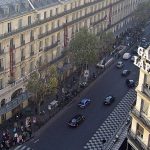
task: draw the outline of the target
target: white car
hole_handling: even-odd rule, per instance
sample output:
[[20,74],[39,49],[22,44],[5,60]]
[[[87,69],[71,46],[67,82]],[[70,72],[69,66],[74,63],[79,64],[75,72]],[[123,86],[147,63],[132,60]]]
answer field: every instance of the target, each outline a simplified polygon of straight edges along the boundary
[[124,60],[128,60],[131,56],[131,54],[129,53],[124,53],[123,58]]
[[96,64],[97,69],[98,68],[104,69],[105,67],[105,61],[103,60],[99,62]]

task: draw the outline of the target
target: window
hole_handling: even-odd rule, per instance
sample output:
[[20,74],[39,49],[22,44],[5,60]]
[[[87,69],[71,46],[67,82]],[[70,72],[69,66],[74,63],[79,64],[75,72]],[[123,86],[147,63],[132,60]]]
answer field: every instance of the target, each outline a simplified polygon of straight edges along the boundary
[[53,14],[53,11],[51,9],[50,12],[50,18]]
[[30,64],[30,71],[31,73],[34,69],[34,64],[33,60]]
[[21,57],[25,56],[24,55],[24,49],[21,49]]
[[3,83],[3,79],[0,79],[0,90],[4,88]]
[[11,32],[11,23],[8,23],[8,33]]
[[45,47],[47,47],[49,42],[49,38],[46,38],[45,41]]
[[61,26],[60,25],[60,20],[57,20],[57,27]]
[[19,19],[18,22],[18,28],[21,28],[22,26],[22,19]]
[[58,13],[58,8],[56,8],[56,16]]
[[3,68],[4,64],[3,66],[3,58],[1,58],[0,61],[0,68]]
[[141,138],[143,138],[144,128],[142,127],[138,124],[137,125],[137,136]]
[[39,44],[39,49],[40,51],[43,47],[43,41],[40,41]]
[[64,5],[64,11],[67,11],[67,5]]
[[51,29],[54,29],[54,22],[52,22],[51,27]]
[[48,18],[47,17],[47,13],[45,11],[44,13],[44,19]]
[[13,48],[14,46],[14,41],[12,37],[10,40],[10,47]]
[[60,33],[57,33],[57,41],[60,41]]
[[49,28],[47,27],[49,27],[47,23],[45,26],[45,32],[48,32]]
[[53,34],[51,38],[52,44],[54,44],[54,39],[55,41],[54,36]]
[[31,25],[31,16],[28,16],[28,25]]
[[22,45],[24,42],[24,34],[21,34],[20,40]]
[[37,14],[37,20],[40,20],[40,14]]
[[21,78],[25,76],[25,67],[22,67],[21,70]]
[[141,112],[145,114],[146,115],[148,115],[149,103],[145,101],[142,100],[141,105]]
[[42,25],[39,29],[39,34],[40,36],[43,32],[43,30]]

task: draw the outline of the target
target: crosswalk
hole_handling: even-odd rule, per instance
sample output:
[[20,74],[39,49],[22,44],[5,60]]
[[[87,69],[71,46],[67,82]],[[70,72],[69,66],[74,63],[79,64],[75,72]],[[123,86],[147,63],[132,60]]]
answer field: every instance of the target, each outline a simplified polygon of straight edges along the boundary
[[25,145],[20,145],[18,146],[14,149],[12,150],[33,150],[33,149]]
[[105,121],[98,129],[91,138],[86,144],[84,147],[84,149],[93,150],[101,150],[106,149],[106,148],[109,144],[116,133],[117,130],[121,127],[128,116],[131,109],[131,107],[136,99],[136,94],[135,89],[131,89],[123,98],[121,101],[114,110],[108,117]]

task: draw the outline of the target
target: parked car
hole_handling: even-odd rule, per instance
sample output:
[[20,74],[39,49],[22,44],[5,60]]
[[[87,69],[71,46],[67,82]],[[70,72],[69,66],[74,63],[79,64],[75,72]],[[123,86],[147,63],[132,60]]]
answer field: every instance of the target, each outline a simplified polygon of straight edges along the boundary
[[91,102],[91,100],[86,98],[84,99],[82,99],[78,104],[78,105],[80,108],[84,108],[90,104]]
[[105,60],[104,59],[102,60],[96,64],[96,67],[99,68],[104,69],[105,67]]
[[127,70],[123,70],[122,72],[122,76],[126,76],[125,77],[129,75],[131,71]]
[[128,60],[131,56],[131,54],[129,53],[124,53],[123,58],[124,60]]
[[78,127],[85,119],[85,118],[82,114],[78,114],[74,116],[67,124],[71,127]]
[[118,68],[122,68],[123,66],[123,62],[122,61],[118,61],[116,67]]
[[134,80],[128,79],[127,78],[126,83],[129,88],[131,88],[135,87],[135,83]]
[[106,97],[104,101],[105,106],[106,105],[110,105],[115,99],[115,97],[111,95],[110,95]]

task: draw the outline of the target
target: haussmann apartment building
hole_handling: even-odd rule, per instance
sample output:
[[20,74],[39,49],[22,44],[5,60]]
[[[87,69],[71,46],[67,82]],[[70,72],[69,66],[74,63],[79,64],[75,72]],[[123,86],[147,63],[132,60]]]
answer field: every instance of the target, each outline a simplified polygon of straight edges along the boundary
[[140,56],[136,57],[134,64],[140,68],[139,80],[138,85],[136,89],[137,95],[136,103],[131,113],[132,120],[131,127],[129,130],[128,137],[128,150],[150,150],[150,46],[146,49],[142,48],[138,48],[138,53],[139,55]]
[[[110,30],[116,34],[120,33],[127,28],[129,24],[131,24],[133,17],[132,16],[133,12],[139,3],[143,2],[143,0],[0,0],[0,123],[1,123],[10,118],[19,111],[24,108],[28,105],[28,99],[30,95],[27,92],[25,88],[25,83],[31,72],[35,71],[37,68],[37,64],[46,64],[56,62],[63,71],[63,63],[59,64],[59,58],[61,58],[64,49],[68,44],[70,40],[79,29],[84,27],[88,27],[91,32],[97,34],[101,31],[106,31]],[[146,129],[143,136],[147,134]],[[142,78],[144,75],[142,73]],[[139,124],[139,128],[141,127]]]

